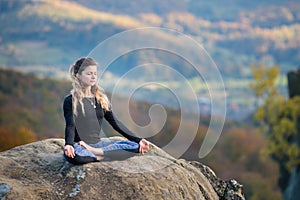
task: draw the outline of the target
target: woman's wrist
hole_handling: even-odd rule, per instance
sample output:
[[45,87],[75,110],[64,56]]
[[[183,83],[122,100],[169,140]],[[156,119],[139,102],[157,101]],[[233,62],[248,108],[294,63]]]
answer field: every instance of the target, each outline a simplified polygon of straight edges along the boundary
[[73,147],[73,146],[69,144],[65,144],[64,147],[65,151],[67,148]]

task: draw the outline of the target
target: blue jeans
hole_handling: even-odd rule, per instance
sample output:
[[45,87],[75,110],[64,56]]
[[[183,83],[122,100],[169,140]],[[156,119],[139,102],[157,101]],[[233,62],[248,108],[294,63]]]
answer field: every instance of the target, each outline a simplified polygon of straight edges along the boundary
[[[119,141],[101,141],[95,144],[87,144],[95,148],[102,148],[104,153],[104,157],[110,157],[119,155],[130,152],[133,153],[138,153],[139,149],[139,144],[135,142],[126,140],[123,140]],[[82,156],[86,157],[86,156],[95,158],[98,157],[83,147],[75,143],[74,146],[75,154],[79,155],[77,156]]]

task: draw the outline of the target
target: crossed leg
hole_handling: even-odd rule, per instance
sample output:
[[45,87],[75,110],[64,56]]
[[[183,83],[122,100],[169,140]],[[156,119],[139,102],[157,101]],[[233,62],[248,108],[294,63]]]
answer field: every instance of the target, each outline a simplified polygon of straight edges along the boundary
[[102,160],[104,157],[104,153],[102,148],[95,148],[87,144],[83,141],[79,141],[81,142],[78,142],[78,144],[86,149],[92,153],[97,156],[97,160]]

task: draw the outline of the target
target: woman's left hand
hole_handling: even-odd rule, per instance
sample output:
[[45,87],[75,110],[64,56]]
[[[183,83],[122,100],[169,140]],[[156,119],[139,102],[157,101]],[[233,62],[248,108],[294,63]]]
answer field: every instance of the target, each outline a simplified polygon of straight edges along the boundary
[[140,140],[139,144],[140,148],[139,146],[139,152],[143,154],[144,154],[145,152],[146,154],[149,149],[149,142],[147,140],[143,139],[141,140]]

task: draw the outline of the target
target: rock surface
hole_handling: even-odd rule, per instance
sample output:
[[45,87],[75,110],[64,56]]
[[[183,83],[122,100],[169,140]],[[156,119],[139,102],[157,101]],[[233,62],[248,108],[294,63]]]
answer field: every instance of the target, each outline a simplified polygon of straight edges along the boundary
[[[233,180],[225,181],[217,178],[212,170],[198,162],[191,162],[181,159],[176,159],[171,156],[154,145],[150,143],[150,151],[144,155],[137,155],[121,161],[99,162],[91,163],[83,165],[73,165],[64,160],[62,153],[64,139],[48,139],[45,140],[17,147],[0,153],[0,199],[7,200],[14,199],[116,199],[120,200],[125,199],[198,199],[212,200],[217,199],[244,199],[242,192],[242,186]],[[113,137],[112,140],[121,139],[118,137]]]

